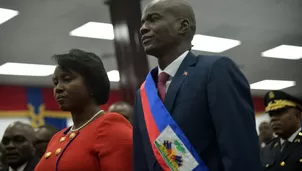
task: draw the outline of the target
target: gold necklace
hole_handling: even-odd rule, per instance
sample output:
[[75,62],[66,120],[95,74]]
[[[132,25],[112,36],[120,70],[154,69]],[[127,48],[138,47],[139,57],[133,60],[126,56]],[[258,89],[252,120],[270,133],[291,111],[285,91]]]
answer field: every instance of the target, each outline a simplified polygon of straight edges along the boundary
[[101,113],[105,112],[103,111],[105,110],[101,110],[99,111],[93,115],[90,119],[81,126],[78,128],[74,129],[74,124],[71,128],[70,131],[73,132],[77,131],[81,129],[87,125],[89,123],[97,116]]

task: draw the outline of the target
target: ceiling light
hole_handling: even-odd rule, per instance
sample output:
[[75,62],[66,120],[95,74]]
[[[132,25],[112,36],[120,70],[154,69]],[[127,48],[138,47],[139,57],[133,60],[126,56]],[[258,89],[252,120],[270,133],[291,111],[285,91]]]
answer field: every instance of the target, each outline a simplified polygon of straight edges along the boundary
[[286,59],[293,60],[297,60],[302,58],[302,47],[300,46],[285,45],[281,45],[274,48],[261,53],[263,57],[275,58]]
[[4,75],[8,75],[27,76],[48,76],[52,74],[53,74],[54,71],[56,66],[52,65],[43,65],[35,64],[17,63],[13,63],[9,62],[0,66],[0,74]]
[[8,9],[0,8],[0,24],[4,23],[5,22],[18,15],[19,12],[14,10]]
[[114,70],[107,72],[108,77],[111,82],[119,82],[120,81],[120,77],[119,72],[120,71]]
[[237,40],[235,40],[223,38],[208,36],[196,34],[193,39],[192,42],[193,46],[192,49],[194,50],[203,51],[207,52],[220,53],[237,46],[241,44],[241,42]]
[[294,81],[278,80],[262,80],[264,81],[257,82],[250,85],[251,89],[262,90],[279,90],[291,87],[296,85],[296,82]]
[[72,36],[91,38],[102,39],[114,40],[114,35],[113,28],[112,24],[95,22],[89,22],[75,29],[68,34]]

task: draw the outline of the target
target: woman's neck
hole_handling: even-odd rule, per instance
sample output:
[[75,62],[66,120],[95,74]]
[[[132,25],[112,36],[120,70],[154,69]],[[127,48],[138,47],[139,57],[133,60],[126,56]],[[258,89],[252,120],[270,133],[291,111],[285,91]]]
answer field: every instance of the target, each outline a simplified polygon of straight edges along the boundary
[[98,105],[94,104],[89,104],[84,107],[85,108],[79,109],[78,109],[75,111],[71,112],[72,118],[74,125],[74,129],[78,128],[84,124],[96,114],[100,109]]

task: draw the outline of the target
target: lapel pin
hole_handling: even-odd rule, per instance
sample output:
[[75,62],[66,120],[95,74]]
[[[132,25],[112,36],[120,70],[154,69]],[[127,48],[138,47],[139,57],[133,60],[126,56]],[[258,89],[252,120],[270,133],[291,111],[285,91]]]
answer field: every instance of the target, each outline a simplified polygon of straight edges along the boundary
[[186,70],[183,74],[183,76],[187,76],[188,74],[188,72]]
[[299,132],[299,136],[302,136],[302,132]]

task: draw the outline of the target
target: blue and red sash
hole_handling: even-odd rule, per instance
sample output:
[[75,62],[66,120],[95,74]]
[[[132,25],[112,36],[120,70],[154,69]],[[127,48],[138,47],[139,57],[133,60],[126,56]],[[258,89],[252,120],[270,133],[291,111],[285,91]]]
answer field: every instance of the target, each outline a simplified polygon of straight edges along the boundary
[[[147,77],[145,82],[140,86],[140,92],[145,122],[149,138],[155,158],[164,171],[176,170],[174,171],[183,170],[181,168],[184,163],[183,159],[181,154],[190,153],[195,162],[197,166],[191,170],[198,171],[209,171],[205,165],[200,158],[198,154],[190,143],[189,141],[177,124],[173,119],[162,102],[158,95],[157,89],[151,74],[150,72]],[[172,141],[176,142],[175,144],[170,142],[169,143],[169,139],[165,140],[162,144],[159,144],[157,140],[161,133],[166,131],[168,127],[174,135],[174,132],[178,138],[182,142]],[[176,156],[175,149],[177,149],[176,151],[184,151],[184,153],[180,153],[178,152]],[[175,146],[173,151],[171,146]]]

